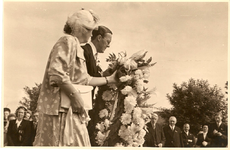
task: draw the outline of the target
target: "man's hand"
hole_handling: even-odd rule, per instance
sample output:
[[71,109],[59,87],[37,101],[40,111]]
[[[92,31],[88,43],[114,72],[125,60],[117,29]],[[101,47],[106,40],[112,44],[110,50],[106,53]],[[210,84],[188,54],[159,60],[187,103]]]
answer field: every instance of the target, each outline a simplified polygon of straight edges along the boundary
[[219,132],[215,129],[213,132],[214,135],[218,133]]
[[160,144],[159,142],[158,147],[162,147],[163,146],[161,142]]
[[202,144],[203,146],[207,146],[208,143],[205,141],[203,141]]
[[192,142],[192,140],[188,139],[188,142]]

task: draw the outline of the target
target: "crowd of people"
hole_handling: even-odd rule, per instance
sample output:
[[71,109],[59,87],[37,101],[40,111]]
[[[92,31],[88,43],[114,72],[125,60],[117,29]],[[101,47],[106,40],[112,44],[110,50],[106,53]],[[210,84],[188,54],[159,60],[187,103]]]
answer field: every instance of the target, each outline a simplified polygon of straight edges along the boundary
[[178,127],[176,126],[177,120],[175,116],[171,116],[169,119],[169,124],[164,126],[164,127],[161,125],[157,123],[158,119],[158,115],[154,112],[151,116],[151,121],[147,124],[147,128],[148,132],[146,132],[145,139],[144,147],[227,147],[228,143],[227,129],[227,125],[222,122],[222,114],[220,113],[216,113],[215,116],[215,123],[211,124],[204,124],[202,125],[202,129],[196,136],[189,132],[190,128],[189,123],[185,123],[182,130]]
[[39,113],[36,111],[32,113],[31,111],[26,109],[24,106],[21,106],[16,109],[15,113],[12,113],[10,109],[8,108],[4,108],[4,146],[32,146],[35,138],[38,121],[38,117]]

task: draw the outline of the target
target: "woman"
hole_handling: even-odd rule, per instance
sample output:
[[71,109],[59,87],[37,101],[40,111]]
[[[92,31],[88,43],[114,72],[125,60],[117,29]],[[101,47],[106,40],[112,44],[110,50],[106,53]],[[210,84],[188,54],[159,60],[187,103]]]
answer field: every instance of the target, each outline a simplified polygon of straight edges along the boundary
[[29,122],[29,121],[22,119],[25,117],[26,109],[25,107],[21,106],[17,108],[15,114],[17,119],[15,120],[11,120],[9,123],[8,131],[7,132],[8,146],[29,146],[30,140],[31,126]]
[[[89,138],[86,124],[82,122],[82,116],[85,112],[83,105],[83,100],[77,90],[73,86],[72,84],[98,86],[116,82],[115,79],[115,73],[107,78],[103,77],[92,77],[88,75],[86,68],[83,50],[80,46],[81,43],[86,43],[92,35],[92,31],[96,26],[98,19],[96,15],[92,11],[84,10],[80,10],[69,17],[64,28],[64,32],[68,34],[60,38],[54,46],[49,57],[49,58],[38,101],[39,121],[36,135],[34,143],[34,146],[90,146]],[[71,122],[71,128],[66,132],[67,125],[66,124],[67,119],[66,118],[67,114],[70,109],[61,108],[61,98],[60,93],[63,92],[67,95],[71,102],[71,107],[73,111]],[[68,134],[72,134],[69,137]]]

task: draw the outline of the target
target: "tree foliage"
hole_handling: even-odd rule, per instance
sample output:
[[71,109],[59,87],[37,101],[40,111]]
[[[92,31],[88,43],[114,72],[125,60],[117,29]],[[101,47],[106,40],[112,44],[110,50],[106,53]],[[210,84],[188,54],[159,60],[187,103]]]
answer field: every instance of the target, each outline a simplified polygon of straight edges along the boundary
[[162,109],[162,111],[161,116],[167,120],[172,115],[176,116],[177,120],[177,125],[182,128],[183,124],[185,123],[189,123],[191,128],[190,131],[196,135],[200,129],[201,125],[204,124],[208,124],[212,122],[213,120],[214,113],[218,112],[222,112],[224,116],[224,121],[226,117],[227,119],[227,100],[219,87],[218,89],[217,85],[216,85],[212,87],[211,88],[207,80],[195,80],[191,78],[188,82],[183,82],[181,85],[173,84],[173,92],[171,95],[167,94],[167,98],[170,102],[173,107],[170,109]]
[[26,86],[23,88],[28,97],[23,97],[21,101],[19,103],[27,108],[27,109],[32,111],[33,112],[35,111],[37,107],[37,103],[40,90],[41,86],[41,84],[39,84],[35,83],[35,86],[30,88],[31,87]]

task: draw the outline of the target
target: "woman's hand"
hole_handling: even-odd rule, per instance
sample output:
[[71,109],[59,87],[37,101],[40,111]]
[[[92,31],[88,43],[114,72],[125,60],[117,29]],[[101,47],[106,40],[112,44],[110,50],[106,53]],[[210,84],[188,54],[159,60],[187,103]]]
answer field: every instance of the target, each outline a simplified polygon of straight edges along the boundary
[[83,102],[81,98],[79,93],[75,93],[73,94],[71,99],[73,99],[71,101],[72,111],[75,112],[79,113],[81,115],[85,113],[85,111],[83,107]]
[[116,75],[117,73],[117,69],[111,76],[107,77],[108,79],[108,83],[114,83],[118,82],[118,79]]

